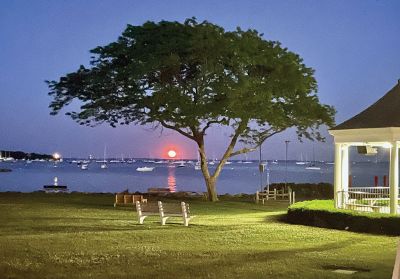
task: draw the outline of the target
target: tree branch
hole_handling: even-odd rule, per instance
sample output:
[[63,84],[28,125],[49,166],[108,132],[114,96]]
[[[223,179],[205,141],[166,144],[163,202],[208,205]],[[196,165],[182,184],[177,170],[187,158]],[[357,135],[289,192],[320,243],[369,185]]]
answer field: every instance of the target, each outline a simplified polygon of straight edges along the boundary
[[213,124],[216,124],[221,123],[225,120],[223,119],[221,120],[217,120],[209,121],[202,130],[201,133],[204,134],[207,129]]
[[251,148],[247,148],[247,147],[236,151],[231,153],[229,157],[233,157],[238,155],[250,152],[255,151],[259,145],[258,143],[256,146]]
[[249,147],[251,148],[246,147],[231,153],[229,157],[233,157],[242,154],[254,151],[267,139],[272,136],[278,133],[283,131],[285,129],[279,129],[281,130],[277,130],[272,133],[271,133],[266,136],[262,137],[254,147]]
[[212,176],[213,178],[218,177],[218,176],[220,173],[224,164],[225,164],[233,150],[241,133],[244,131],[247,126],[248,122],[248,120],[242,120],[239,125],[235,132],[235,133],[230,142],[222,158],[222,159],[217,166],[215,171],[213,175]]
[[174,130],[186,137],[187,137],[195,141],[196,141],[195,137],[184,131],[174,126],[170,125],[163,121],[160,121],[161,125],[166,128]]

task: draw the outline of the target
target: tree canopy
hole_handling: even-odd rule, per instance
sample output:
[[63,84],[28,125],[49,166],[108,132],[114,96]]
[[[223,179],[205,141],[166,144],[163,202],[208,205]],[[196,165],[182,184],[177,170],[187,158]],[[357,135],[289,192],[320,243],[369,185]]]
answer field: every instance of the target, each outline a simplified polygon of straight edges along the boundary
[[[193,18],[182,23],[163,21],[158,23],[147,22],[140,26],[128,25],[117,41],[91,50],[92,56],[90,67],[80,66],[77,71],[63,76],[57,81],[47,81],[50,89],[49,95],[53,97],[50,107],[51,114],[55,114],[75,100],[80,100],[80,110],[67,112],[74,120],[83,125],[94,125],[105,122],[113,126],[133,123],[142,125],[153,123],[176,131],[197,143],[202,161],[202,169],[207,183],[207,177],[217,177],[223,165],[229,157],[252,150],[269,137],[290,127],[295,127],[299,136],[318,140],[322,139],[318,129],[321,125],[333,126],[334,108],[320,103],[317,94],[317,83],[314,77],[314,70],[304,64],[300,56],[281,46],[279,42],[266,40],[255,30],[244,31],[239,28],[234,31],[226,31],[221,27],[206,21],[198,22]],[[206,170],[206,155],[204,149],[204,137],[207,131],[213,125],[227,125],[234,129],[226,151],[213,176]],[[245,148],[234,150],[236,143],[240,140],[246,144]]]

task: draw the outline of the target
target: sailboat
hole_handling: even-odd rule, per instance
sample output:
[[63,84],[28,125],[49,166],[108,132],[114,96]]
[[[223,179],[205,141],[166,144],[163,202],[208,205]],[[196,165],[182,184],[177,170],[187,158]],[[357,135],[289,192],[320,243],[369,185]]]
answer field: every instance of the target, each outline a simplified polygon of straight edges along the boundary
[[201,170],[201,165],[199,155],[199,153],[197,153],[197,161],[194,166],[194,169],[197,170]]
[[5,150],[6,157],[4,157],[1,159],[5,162],[12,162],[16,160],[12,157],[11,158],[10,152],[9,150],[8,155],[7,157],[7,153]]
[[108,168],[106,158],[106,146],[104,146],[103,161],[100,167],[102,168],[100,169],[106,169]]
[[311,170],[320,170],[321,168],[315,165],[315,155],[314,144],[313,147],[313,161],[304,169]]
[[303,153],[301,153],[300,160],[301,161],[296,161],[296,165],[305,165],[306,163],[303,159]]
[[254,162],[248,160],[247,154],[245,154],[245,161],[242,161],[243,164],[250,164]]

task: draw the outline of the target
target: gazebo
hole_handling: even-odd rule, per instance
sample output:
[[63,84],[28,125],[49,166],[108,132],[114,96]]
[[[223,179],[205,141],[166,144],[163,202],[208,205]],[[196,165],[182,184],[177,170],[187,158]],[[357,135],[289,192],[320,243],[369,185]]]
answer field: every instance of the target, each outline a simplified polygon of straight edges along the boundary
[[[400,213],[398,205],[399,191],[399,154],[398,149],[400,145],[400,79],[397,84],[380,99],[365,110],[328,131],[334,137],[335,151],[334,178],[334,187],[335,207],[338,208],[355,209],[355,210],[383,212],[394,214]],[[389,181],[389,187],[358,187],[349,189],[349,146],[361,147],[365,152],[374,152],[374,148],[379,147],[383,147],[390,148]]]

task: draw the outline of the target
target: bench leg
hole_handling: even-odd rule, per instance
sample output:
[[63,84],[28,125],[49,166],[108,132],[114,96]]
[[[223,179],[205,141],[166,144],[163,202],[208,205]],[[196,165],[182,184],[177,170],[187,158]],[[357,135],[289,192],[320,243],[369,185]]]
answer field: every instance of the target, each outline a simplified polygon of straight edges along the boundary
[[161,225],[165,225],[167,220],[169,217],[170,216],[163,216],[165,217],[161,217]]
[[144,220],[147,216],[139,216],[139,224],[143,224]]
[[190,218],[183,218],[183,224],[184,226],[188,226],[189,224]]

